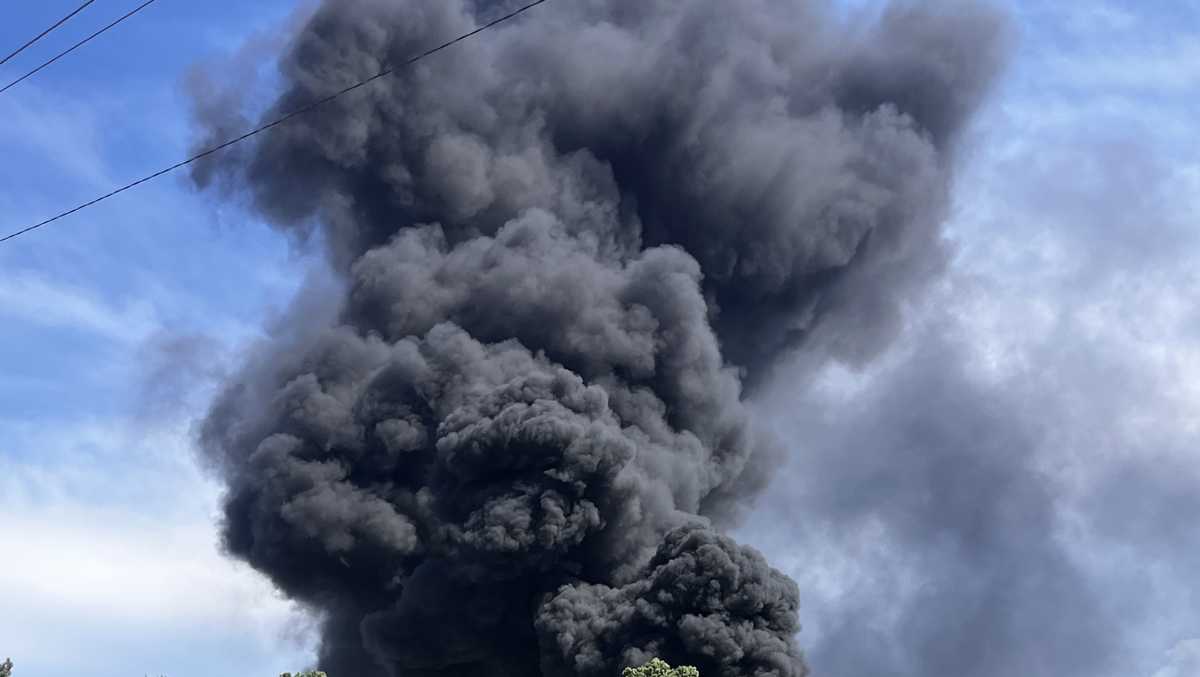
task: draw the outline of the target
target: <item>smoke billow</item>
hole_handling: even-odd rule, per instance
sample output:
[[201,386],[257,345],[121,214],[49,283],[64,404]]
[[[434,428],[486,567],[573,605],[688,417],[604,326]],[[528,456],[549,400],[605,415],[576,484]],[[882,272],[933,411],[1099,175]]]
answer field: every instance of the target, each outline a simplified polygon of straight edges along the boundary
[[[752,426],[744,397],[784,354],[804,348],[859,362],[887,344],[907,299],[941,268],[945,255],[940,235],[955,141],[1000,62],[998,21],[972,3],[942,9],[906,4],[887,11],[868,28],[842,26],[823,3],[774,0],[661,2],[562,0],[279,128],[230,161],[197,169],[196,181],[239,187],[272,224],[303,237],[319,232],[345,288],[329,321],[306,298],[219,397],[202,428],[203,446],[228,483],[224,530],[227,548],[325,616],[321,663],[335,677],[386,675],[611,675],[652,655],[697,666],[706,677],[801,676],[807,672],[796,645],[798,588],[755,553],[721,535],[766,483],[783,445]],[[325,0],[294,38],[279,63],[284,84],[274,110],[292,109],[484,22],[514,5],[486,0]],[[209,134],[218,135],[242,113],[202,105]]]

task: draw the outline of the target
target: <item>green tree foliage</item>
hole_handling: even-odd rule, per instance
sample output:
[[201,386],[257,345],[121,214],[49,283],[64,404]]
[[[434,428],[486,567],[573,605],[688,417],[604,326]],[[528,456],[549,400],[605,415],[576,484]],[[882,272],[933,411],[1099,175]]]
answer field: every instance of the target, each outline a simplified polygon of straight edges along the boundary
[[11,677],[13,666],[11,659],[7,659],[2,663],[0,663],[0,677]]
[[[319,671],[304,671],[306,672],[297,673],[294,677],[327,677],[326,673]],[[293,677],[293,676],[292,673],[284,673],[279,677]],[[2,674],[0,677],[4,677]]]
[[622,677],[700,677],[697,668],[689,666],[682,666],[674,668],[662,660],[655,658],[642,667],[636,668],[625,668],[622,673]]

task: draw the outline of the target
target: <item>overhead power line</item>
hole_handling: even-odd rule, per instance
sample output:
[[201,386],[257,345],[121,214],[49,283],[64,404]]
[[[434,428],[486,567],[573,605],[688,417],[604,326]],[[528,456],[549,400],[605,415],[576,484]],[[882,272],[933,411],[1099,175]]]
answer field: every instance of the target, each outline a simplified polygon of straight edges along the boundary
[[33,38],[23,44],[14,51],[1,59],[0,60],[0,65],[3,65],[61,26],[95,2],[95,0],[88,0],[81,5]]
[[0,243],[4,243],[29,232],[43,227],[95,205],[117,195],[179,169],[280,125],[329,103],[340,97],[397,72],[450,47],[509,20],[547,1],[536,0],[471,31],[423,52],[327,96],[309,103],[241,135],[211,147],[184,160],[120,187],[108,193],[60,213],[48,219],[13,232],[0,238]]
[[119,18],[68,48],[0,89],[0,95],[13,87],[29,78],[113,28],[122,23],[155,2],[157,0],[147,0],[140,5]]

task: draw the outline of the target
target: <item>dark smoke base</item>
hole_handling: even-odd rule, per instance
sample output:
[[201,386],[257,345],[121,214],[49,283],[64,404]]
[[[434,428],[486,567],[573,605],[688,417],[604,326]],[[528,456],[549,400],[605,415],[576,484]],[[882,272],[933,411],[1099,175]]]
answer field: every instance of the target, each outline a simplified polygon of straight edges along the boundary
[[[782,446],[752,427],[742,397],[789,350],[810,350],[853,362],[869,359],[893,335],[904,302],[939,271],[945,258],[939,235],[955,139],[995,72],[1001,49],[995,17],[972,3],[941,11],[917,4],[890,9],[870,31],[842,30],[818,4],[768,0],[663,2],[577,0],[544,4],[531,20],[505,27],[277,131],[232,163],[197,167],[196,180],[247,191],[255,207],[280,227],[304,237],[320,226],[346,290],[331,324],[311,317],[304,298],[272,342],[258,348],[215,405],[203,427],[204,447],[227,481],[226,547],[326,617],[321,659],[331,675],[612,675],[653,655],[699,667],[705,677],[802,676],[806,671],[796,646],[797,587],[756,554],[714,531],[734,521],[765,484]],[[457,0],[327,0],[299,32],[280,63],[286,85],[274,108],[286,111],[422,50],[434,36],[461,34],[509,8],[509,3]],[[198,108],[210,135],[236,123],[229,91],[203,94]]]

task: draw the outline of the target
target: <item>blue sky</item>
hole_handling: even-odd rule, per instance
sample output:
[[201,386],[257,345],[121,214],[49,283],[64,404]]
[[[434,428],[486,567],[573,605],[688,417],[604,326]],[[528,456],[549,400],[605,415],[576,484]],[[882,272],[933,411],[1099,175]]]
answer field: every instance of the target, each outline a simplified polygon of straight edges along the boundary
[[[305,660],[302,620],[259,579],[217,555],[213,525],[217,489],[195,468],[188,440],[189,420],[202,405],[210,378],[235,348],[259,332],[265,318],[288,299],[305,272],[296,255],[266,227],[193,191],[176,175],[117,198],[0,251],[0,525],[0,541],[20,548],[25,555],[0,571],[0,595],[7,610],[0,621],[0,653],[12,654],[22,675],[276,674]],[[189,69],[237,49],[252,33],[273,28],[292,11],[291,2],[184,2],[165,0],[0,98],[0,210],[6,230],[44,217],[187,155],[190,139],[186,79]],[[2,69],[6,80],[124,12],[128,3],[97,2],[59,32]],[[5,4],[0,44],[16,45],[78,3],[71,0]],[[162,382],[163,365],[190,363],[191,383]]]
[[[246,568],[224,560],[215,550],[216,485],[195,466],[189,432],[216,380],[298,290],[317,263],[237,207],[195,192],[182,175],[165,178],[0,247],[0,546],[19,545],[22,557],[0,564],[0,654],[12,654],[20,677],[250,674],[271,675],[300,666],[311,653],[306,617]],[[1194,467],[1200,390],[1199,243],[1194,225],[1200,204],[1200,147],[1195,142],[1195,112],[1200,109],[1200,7],[1186,0],[1170,2],[1023,0],[1010,6],[1018,40],[1009,73],[971,134],[948,230],[959,252],[945,281],[914,315],[905,338],[878,364],[859,373],[824,367],[811,391],[796,396],[818,409],[868,391],[911,358],[929,326],[946,327],[968,356],[971,379],[1030,393],[1027,400],[1061,412],[1047,434],[1057,452],[1038,456],[1063,482],[1055,513],[1074,554],[1098,580],[1118,587],[1137,585],[1110,534],[1089,527],[1111,460],[1138,453]],[[161,0],[128,23],[0,98],[0,230],[7,233],[183,157],[192,138],[187,81],[197,64],[216,74],[246,41],[269,42],[298,5],[290,0],[184,2]],[[1197,561],[1190,552],[1168,556],[1155,582],[1154,617],[1131,635],[1127,664],[1135,677],[1185,677],[1200,663],[1200,619],[1185,580],[1168,569]],[[812,616],[804,616],[806,644],[831,633],[820,614],[853,598],[856,555],[837,542],[769,537],[752,521],[745,533],[800,581]],[[5,81],[134,4],[103,0],[0,72]],[[18,44],[77,4],[74,0],[7,3],[1,12],[0,46]],[[1095,399],[1094,371],[1111,375],[1111,393]],[[798,543],[823,553],[819,567]],[[787,414],[763,409],[786,427]],[[825,421],[832,439],[839,423]]]

